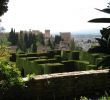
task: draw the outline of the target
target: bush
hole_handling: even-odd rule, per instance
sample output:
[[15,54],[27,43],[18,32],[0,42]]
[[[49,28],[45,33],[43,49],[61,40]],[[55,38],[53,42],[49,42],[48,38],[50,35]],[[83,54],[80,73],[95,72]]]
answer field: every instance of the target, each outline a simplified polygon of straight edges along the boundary
[[[20,90],[24,85],[24,83],[21,77],[21,73],[20,72],[16,67],[11,64],[7,62],[1,62],[0,65],[0,96],[1,100],[7,100],[5,99],[9,100],[14,95],[12,94],[13,92],[14,91],[18,92],[18,88]],[[13,87],[14,89],[13,91],[12,89]],[[16,96],[16,93],[15,94]]]
[[55,55],[61,55],[61,50],[54,50]]
[[88,70],[86,69],[89,64],[89,62],[87,61],[76,61],[78,60],[74,61],[75,71],[83,71]]
[[70,72],[75,70],[74,65],[74,60],[70,60],[66,61],[64,61],[60,62],[65,65],[64,66],[65,72]]
[[37,53],[29,53],[28,52],[27,57],[37,57],[38,56]]
[[36,57],[27,57],[26,60],[28,61],[32,61],[40,58]]
[[37,75],[41,75],[44,74],[44,69],[42,65],[34,62],[35,61],[31,61],[30,63],[29,61],[29,65],[30,65],[28,70],[28,74],[33,74],[33,73]]
[[95,65],[87,65],[86,70],[93,70],[91,69],[96,70],[97,68],[97,66]]
[[48,53],[48,58],[53,58],[55,54],[54,51],[55,50],[49,50]]
[[69,50],[65,50],[61,52],[61,57],[63,61],[64,59],[64,61],[69,59],[69,58],[71,51]]
[[79,51],[72,51],[70,54],[70,58],[68,59],[73,60],[79,60]]
[[16,53],[11,53],[10,56],[11,54],[10,59],[10,61],[15,62],[16,62]]
[[54,58],[55,58],[57,62],[61,62],[61,60],[62,60],[60,55],[55,55]]
[[59,73],[64,72],[64,65],[60,63],[51,63],[53,64],[49,63],[48,64],[44,64],[42,65],[44,68],[44,74]]

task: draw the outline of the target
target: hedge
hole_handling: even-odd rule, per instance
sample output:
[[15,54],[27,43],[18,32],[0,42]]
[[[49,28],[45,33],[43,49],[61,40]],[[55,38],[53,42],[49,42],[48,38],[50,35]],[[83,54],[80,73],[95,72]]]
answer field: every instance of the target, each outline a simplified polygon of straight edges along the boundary
[[61,60],[62,60],[60,55],[55,55],[54,58],[55,58],[57,62],[61,62]]
[[38,59],[40,58],[36,57],[26,57],[26,60],[31,61]]
[[61,63],[65,65],[64,66],[65,72],[68,72],[75,71],[74,64],[74,60],[70,60],[66,61],[62,61]]
[[44,68],[44,74],[59,73],[65,72],[64,71],[64,65],[60,63],[49,63],[45,64],[42,64],[42,65]]
[[10,56],[9,60],[10,58],[10,61],[15,62],[16,62],[16,53],[11,53]]
[[79,60],[79,51],[72,51],[70,54],[70,55],[69,59],[72,60]]
[[88,70],[86,69],[89,64],[89,62],[87,61],[76,61],[78,60],[74,61],[75,72],[76,71],[81,71]]
[[46,53],[48,53],[48,58],[53,58],[55,54],[54,51],[55,50],[50,50]]
[[61,55],[61,50],[54,50],[55,55]]
[[97,65],[93,65],[89,64],[91,65],[87,65],[86,70],[93,70],[91,69],[96,70],[97,69]]
[[44,74],[44,70],[43,66],[32,61],[28,62],[29,66],[28,64],[27,70],[27,74],[33,74],[33,73],[37,75],[41,75]]
[[61,51],[61,57],[63,61],[64,59],[64,61],[69,59],[69,58],[71,51],[69,50],[65,50]]

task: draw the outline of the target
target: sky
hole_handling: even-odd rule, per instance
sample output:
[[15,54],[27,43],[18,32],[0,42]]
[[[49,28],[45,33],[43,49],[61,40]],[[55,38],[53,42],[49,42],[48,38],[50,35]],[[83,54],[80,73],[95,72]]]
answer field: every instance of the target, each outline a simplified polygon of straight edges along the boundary
[[53,32],[75,32],[93,30],[99,30],[103,27],[106,27],[110,24],[104,24],[88,23],[88,20],[95,18],[108,17],[110,16],[110,15],[102,12],[100,12],[94,9],[95,8],[103,9],[103,8],[107,7],[107,2],[108,4],[109,0],[10,0],[8,5],[9,9],[7,13],[6,13],[0,18],[2,19],[1,26],[3,26],[6,30],[4,31],[10,31],[11,28],[15,28],[16,31],[23,30],[28,30],[30,29],[35,30],[39,30],[43,31],[46,29],[50,29],[52,33]]

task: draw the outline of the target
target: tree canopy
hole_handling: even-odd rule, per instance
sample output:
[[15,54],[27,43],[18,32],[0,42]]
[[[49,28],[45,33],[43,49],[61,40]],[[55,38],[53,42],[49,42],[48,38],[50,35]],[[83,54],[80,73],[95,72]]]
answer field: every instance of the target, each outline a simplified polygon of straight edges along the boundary
[[0,16],[1,16],[6,12],[8,11],[8,6],[7,5],[9,1],[10,0],[0,0]]
[[[88,22],[101,23],[110,23],[110,18],[97,18],[93,19],[88,21]],[[97,10],[105,13],[106,13],[110,14],[110,3],[109,1],[107,8],[101,9],[94,8]]]

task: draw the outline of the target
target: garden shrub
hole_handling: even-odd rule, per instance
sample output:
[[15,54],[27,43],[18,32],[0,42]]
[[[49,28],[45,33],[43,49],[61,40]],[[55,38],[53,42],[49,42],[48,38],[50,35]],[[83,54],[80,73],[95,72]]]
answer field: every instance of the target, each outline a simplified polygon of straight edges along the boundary
[[53,58],[55,54],[54,51],[55,50],[50,50],[46,53],[48,53],[48,58]]
[[61,55],[61,50],[54,50],[55,55]]
[[72,51],[70,54],[70,58],[68,59],[73,60],[79,60],[79,51]]
[[10,56],[11,54],[10,59],[10,61],[15,62],[16,62],[16,53],[11,53]]
[[42,64],[42,65],[44,68],[44,74],[59,73],[64,72],[64,65],[60,63],[48,63],[46,64]]
[[39,52],[41,53],[37,53],[38,58],[39,57],[44,56],[48,57],[48,53],[46,52]]
[[90,53],[83,51],[81,51],[79,56],[79,60],[84,61],[88,61],[90,57]]
[[52,59],[48,59],[48,63],[56,63],[58,61],[54,58]]
[[69,50],[62,50],[61,53],[61,57],[63,61],[64,59],[64,61],[69,59],[69,58],[71,51]]
[[17,54],[17,56],[16,54],[17,58],[27,57],[27,54]]
[[48,59],[48,57],[46,56],[40,56],[39,59]]
[[26,74],[33,74],[33,73],[37,75],[41,75],[44,74],[44,69],[42,65],[34,62],[35,61],[30,61],[29,64],[29,66],[27,70],[28,70],[28,73]]
[[100,57],[100,54],[96,53],[92,54],[91,53],[89,60],[90,63],[92,64],[96,64],[96,59]]
[[65,72],[70,72],[75,70],[74,65],[74,60],[70,60],[66,61],[64,61],[60,62],[65,65],[64,66]]
[[96,70],[97,69],[97,65],[95,65],[89,64],[91,65],[87,65],[86,70],[93,70],[91,69]]
[[27,53],[27,57],[37,57],[37,53]]
[[[17,94],[19,89],[20,92],[21,90],[22,92],[21,88],[22,89],[24,85],[24,83],[22,79],[20,71],[14,66],[8,62],[0,62],[0,100],[12,100],[12,97],[15,98],[13,100],[16,99],[16,95],[19,95]],[[14,90],[15,92],[16,93],[13,92]]]
[[26,57],[27,62],[28,61],[32,61],[40,58],[36,57]]
[[55,55],[54,58],[55,58],[57,62],[61,62],[61,60],[62,60],[60,55]]
[[37,64],[43,64],[48,63],[48,60],[46,59],[39,59],[32,61]]
[[87,61],[79,61],[78,60],[74,61],[75,72],[76,71],[82,71],[86,70],[87,65],[89,65],[89,62]]

